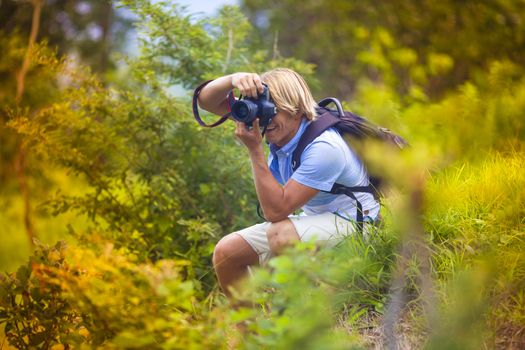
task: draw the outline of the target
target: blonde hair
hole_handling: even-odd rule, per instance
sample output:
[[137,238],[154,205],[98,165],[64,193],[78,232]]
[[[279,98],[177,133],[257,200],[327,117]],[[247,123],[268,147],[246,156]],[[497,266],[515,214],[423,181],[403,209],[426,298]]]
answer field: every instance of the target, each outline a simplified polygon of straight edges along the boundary
[[285,111],[294,116],[298,113],[309,120],[315,120],[317,115],[316,110],[317,105],[304,78],[293,70],[286,68],[276,68],[262,74],[261,78],[264,83],[268,85],[271,98],[275,104],[278,110]]

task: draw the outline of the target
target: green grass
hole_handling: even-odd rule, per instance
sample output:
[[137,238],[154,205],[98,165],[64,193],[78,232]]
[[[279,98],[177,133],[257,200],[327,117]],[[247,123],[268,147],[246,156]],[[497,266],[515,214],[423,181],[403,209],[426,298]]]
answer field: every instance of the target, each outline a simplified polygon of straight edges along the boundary
[[[432,237],[433,263],[441,304],[442,319],[448,318],[450,325],[438,331],[435,339],[440,345],[443,338],[439,333],[449,338],[458,330],[463,329],[464,339],[474,340],[481,337],[480,328],[485,330],[485,344],[490,348],[497,344],[511,347],[517,344],[525,345],[525,301],[522,293],[525,288],[525,204],[525,155],[518,152],[504,155],[495,153],[476,163],[464,163],[434,176],[428,187],[425,224]],[[473,348],[474,344],[458,342],[454,344],[446,343],[449,348],[462,347]],[[485,320],[484,324],[480,325],[480,320]]]

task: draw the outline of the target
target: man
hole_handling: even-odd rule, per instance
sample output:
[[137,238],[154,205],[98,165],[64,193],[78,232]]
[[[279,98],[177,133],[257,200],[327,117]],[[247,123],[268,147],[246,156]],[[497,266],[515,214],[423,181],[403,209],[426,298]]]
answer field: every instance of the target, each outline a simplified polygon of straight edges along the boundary
[[[271,152],[267,161],[264,154],[261,134],[257,119],[253,124],[253,128],[247,128],[244,123],[237,122],[235,134],[247,147],[252,165],[254,181],[261,208],[267,221],[230,234],[222,238],[215,247],[213,262],[220,285],[227,296],[231,296],[230,288],[245,276],[248,266],[263,265],[273,256],[281,253],[283,249],[299,241],[315,241],[322,245],[332,246],[338,243],[343,237],[356,231],[356,201],[345,195],[335,195],[320,191],[329,191],[335,183],[351,186],[368,186],[368,176],[362,163],[335,129],[326,130],[303,150],[300,166],[292,172],[292,154],[301,136],[310,122],[316,118],[316,104],[304,79],[291,69],[278,68],[260,75],[253,73],[237,73],[221,77],[209,83],[201,90],[198,101],[202,108],[218,115],[224,115],[229,111],[227,96],[232,89],[237,88],[243,96],[257,98],[264,90],[263,82],[268,86],[270,97],[278,111],[266,129],[265,137],[270,146]],[[374,221],[379,213],[379,204],[370,193],[354,193],[362,205],[365,220]],[[303,211],[301,216],[290,215],[300,207]]]

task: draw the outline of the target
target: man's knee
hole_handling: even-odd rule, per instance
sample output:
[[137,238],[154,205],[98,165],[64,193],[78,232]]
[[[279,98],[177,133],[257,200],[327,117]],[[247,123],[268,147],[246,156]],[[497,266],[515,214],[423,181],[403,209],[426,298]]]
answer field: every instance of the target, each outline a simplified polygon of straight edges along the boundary
[[235,254],[235,245],[232,239],[231,234],[220,239],[216,245],[214,249],[213,256],[213,264],[215,267],[220,264],[232,258]]
[[299,236],[293,224],[289,219],[285,219],[285,220],[271,224],[267,232],[267,237],[271,252],[278,254],[285,248],[300,240]]
[[238,234],[232,233],[222,238],[215,246],[213,256],[213,264],[216,269],[221,264],[250,265],[256,264],[258,257],[256,253]]

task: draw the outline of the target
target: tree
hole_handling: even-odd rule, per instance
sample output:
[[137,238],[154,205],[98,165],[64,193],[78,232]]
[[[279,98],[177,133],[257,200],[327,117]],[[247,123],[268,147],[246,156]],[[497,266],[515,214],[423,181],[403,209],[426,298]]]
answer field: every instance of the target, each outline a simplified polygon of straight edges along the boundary
[[[16,91],[14,100],[16,108],[20,110],[23,108],[22,104],[25,91],[26,77],[30,67],[32,59],[36,50],[35,46],[36,40],[40,27],[41,13],[43,5],[43,0],[32,0],[33,7],[31,25],[31,30],[28,43],[21,66],[16,73]],[[27,151],[24,142],[18,142],[16,155],[14,158],[14,166],[18,180],[20,190],[24,203],[24,225],[30,244],[32,244],[36,234],[33,226],[31,214],[30,191],[26,174],[26,165]]]
[[[123,37],[130,28],[131,20],[120,11],[113,12],[112,1],[106,1],[9,1],[0,1],[1,44],[3,55],[0,70],[0,79],[3,83],[0,94],[3,107],[0,113],[0,136],[2,143],[0,179],[7,185],[1,190],[6,191],[15,178],[24,201],[23,223],[31,245],[36,234],[31,213],[35,204],[30,201],[36,186],[30,186],[31,182],[39,182],[46,174],[39,162],[24,145],[24,141],[4,127],[9,115],[25,114],[30,116],[53,103],[58,91],[58,82],[53,72],[37,62],[39,51],[46,51],[48,45],[52,47],[56,46],[59,56],[75,53],[79,55],[84,64],[88,64],[99,73],[106,73],[114,64],[109,51],[123,48]],[[16,87],[11,83],[16,81]]]
[[525,65],[525,3],[521,0],[501,0],[459,2],[450,0],[437,3],[430,1],[368,1],[364,2],[340,0],[320,1],[311,0],[301,1],[296,0],[280,1],[244,0],[242,8],[256,26],[265,45],[275,41],[284,55],[295,57],[317,65],[323,92],[328,95],[334,94],[343,97],[351,97],[355,92],[357,82],[364,77],[387,83],[403,95],[410,94],[412,87],[420,87],[430,97],[436,98],[469,79],[474,79],[478,73],[487,70],[494,60],[508,60],[521,66]]
[[[130,13],[123,10],[115,10],[114,1],[110,0],[97,1],[93,0],[52,0],[44,2],[42,10],[42,19],[38,39],[47,41],[50,47],[58,47],[58,55],[73,54],[78,55],[83,64],[89,65],[95,72],[104,73],[109,69],[115,68],[114,58],[110,57],[110,53],[121,52],[125,49],[126,39],[132,28],[133,18]],[[0,3],[0,28],[7,34],[17,31],[21,33],[29,35],[31,24],[30,2],[25,1],[5,0]]]

